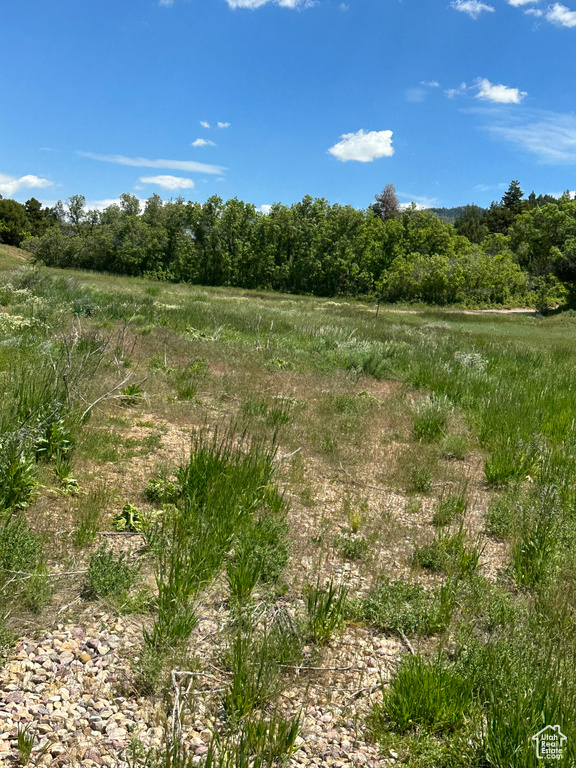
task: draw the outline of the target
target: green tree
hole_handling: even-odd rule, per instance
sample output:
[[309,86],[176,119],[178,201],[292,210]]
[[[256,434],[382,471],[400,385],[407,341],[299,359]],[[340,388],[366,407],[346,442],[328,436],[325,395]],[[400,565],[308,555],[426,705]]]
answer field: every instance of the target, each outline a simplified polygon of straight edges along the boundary
[[490,207],[485,213],[482,222],[488,229],[489,233],[494,234],[508,234],[510,229],[518,215],[524,210],[528,208],[533,204],[529,201],[523,201],[523,193],[517,180],[513,180],[499,203],[493,202]]
[[30,235],[31,225],[26,210],[25,206],[12,199],[0,199],[0,241],[8,245],[19,246],[24,239]]
[[43,209],[41,203],[35,198],[33,197],[26,201],[25,206],[26,211],[30,224],[30,231],[33,236],[41,236],[50,225],[46,213],[48,209]]
[[462,212],[455,222],[454,226],[459,235],[465,236],[471,242],[477,244],[482,243],[488,233],[488,228],[484,222],[484,209],[476,205],[468,205],[463,208]]
[[564,281],[576,282],[576,201],[563,198],[554,203],[550,203],[525,212],[516,218],[510,233],[510,244],[520,264],[536,275],[554,274]]
[[502,198],[501,202],[503,207],[517,212],[520,208],[524,194],[520,187],[518,180],[513,180],[510,184],[508,189]]
[[85,208],[86,200],[83,195],[72,195],[67,200],[67,218],[70,222],[75,230],[76,234],[80,234],[83,221],[85,220],[86,214]]

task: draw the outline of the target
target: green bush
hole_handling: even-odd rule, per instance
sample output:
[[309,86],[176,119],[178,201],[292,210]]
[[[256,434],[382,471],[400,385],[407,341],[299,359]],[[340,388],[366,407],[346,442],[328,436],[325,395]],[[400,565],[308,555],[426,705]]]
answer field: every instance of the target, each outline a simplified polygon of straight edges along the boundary
[[32,456],[28,454],[21,442],[16,435],[1,435],[0,440],[0,521],[5,513],[9,513],[15,510],[25,508],[37,493],[38,482],[36,478],[35,462]]
[[367,554],[369,547],[369,543],[364,537],[352,534],[337,534],[334,538],[334,546],[342,557],[349,560],[360,560]]
[[175,504],[178,500],[181,494],[181,490],[177,482],[170,479],[164,472],[161,472],[154,477],[150,478],[144,492],[145,497],[150,501],[160,504]]
[[457,255],[426,255],[416,252],[396,257],[382,279],[382,294],[387,301],[422,301],[433,304],[469,303],[498,304],[526,304],[530,297],[528,277],[509,254],[491,256],[478,249],[472,249]]
[[467,538],[462,527],[454,533],[444,530],[439,531],[431,543],[420,546],[416,546],[413,555],[413,564],[434,572],[445,572],[462,576],[474,573],[478,567],[480,560],[480,552],[477,546],[467,546]]
[[84,593],[87,598],[94,598],[120,595],[130,589],[138,576],[138,569],[127,562],[126,554],[122,554],[117,557],[103,545],[91,558],[87,575],[87,582]]
[[43,545],[41,537],[31,531],[25,517],[21,514],[16,514],[11,518],[0,524],[0,573],[5,577],[10,573],[33,573],[43,561]]
[[447,584],[437,593],[425,589],[422,585],[400,581],[391,581],[384,577],[371,589],[365,598],[352,601],[347,608],[352,619],[364,621],[381,631],[428,635],[444,630],[449,622],[454,600],[454,591],[451,584]]

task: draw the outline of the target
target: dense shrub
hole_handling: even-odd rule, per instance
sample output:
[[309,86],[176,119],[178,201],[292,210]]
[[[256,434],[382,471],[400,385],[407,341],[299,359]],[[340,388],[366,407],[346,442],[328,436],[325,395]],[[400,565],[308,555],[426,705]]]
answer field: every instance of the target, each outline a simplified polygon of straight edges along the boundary
[[434,304],[467,303],[490,304],[525,304],[529,299],[530,287],[528,278],[511,256],[503,254],[492,257],[476,249],[457,256],[439,255],[426,256],[420,253],[412,253],[396,257],[382,279],[382,295],[389,301],[422,301]]

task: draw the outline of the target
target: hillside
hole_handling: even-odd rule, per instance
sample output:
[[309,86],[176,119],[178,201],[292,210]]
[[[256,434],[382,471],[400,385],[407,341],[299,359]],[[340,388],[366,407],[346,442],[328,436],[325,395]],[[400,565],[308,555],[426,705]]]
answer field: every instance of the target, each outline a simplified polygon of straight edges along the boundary
[[460,216],[465,208],[465,206],[458,206],[449,208],[443,207],[432,207],[427,209],[438,216],[442,220],[450,223],[454,223]]
[[23,249],[12,246],[6,244],[0,243],[0,270],[9,270],[14,269],[15,266],[21,262],[25,262],[29,260],[29,254],[25,251]]
[[[290,766],[470,765],[489,753],[506,765],[531,765],[531,726],[555,695],[562,698],[562,730],[576,746],[571,695],[576,679],[568,661],[573,628],[573,576],[574,423],[572,318],[482,315],[383,306],[376,317],[375,305],[225,288],[209,288],[73,271],[27,268],[0,284],[0,373],[3,381],[0,501],[0,587],[6,606],[0,632],[6,661],[0,672],[0,758],[18,760],[18,728],[33,722],[32,755],[47,750],[38,765],[166,766],[176,750],[182,765],[226,765],[224,755],[267,755],[262,766],[288,755]],[[21,252],[0,248],[0,270],[21,263]],[[504,738],[520,699],[526,710],[511,741]],[[538,675],[543,656],[564,668],[562,676]],[[545,700],[524,697],[529,688]],[[513,763],[519,744],[523,763]],[[417,702],[409,692],[425,691]]]

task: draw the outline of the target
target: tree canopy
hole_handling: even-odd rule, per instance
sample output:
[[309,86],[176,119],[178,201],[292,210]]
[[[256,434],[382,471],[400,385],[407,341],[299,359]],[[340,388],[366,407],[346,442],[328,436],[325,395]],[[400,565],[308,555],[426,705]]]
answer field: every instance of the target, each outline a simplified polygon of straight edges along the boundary
[[26,247],[38,262],[51,266],[81,268],[203,284],[269,289],[326,296],[364,296],[381,294],[395,300],[421,300],[439,302],[503,303],[528,300],[535,290],[557,298],[563,294],[559,280],[576,285],[576,203],[566,194],[559,199],[532,194],[526,199],[516,179],[500,200],[485,210],[475,205],[462,206],[454,224],[428,210],[400,209],[393,185],[386,185],[369,209],[363,210],[307,196],[290,207],[276,202],[266,214],[236,198],[226,201],[215,195],[202,203],[177,198],[165,202],[157,195],[150,196],[141,211],[141,200],[130,194],[121,195],[119,202],[101,211],[88,209],[83,195],[76,195],[47,209],[33,197],[23,205],[13,200],[0,200],[0,241]]

